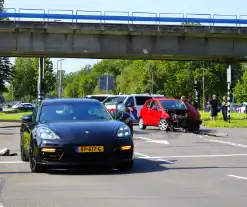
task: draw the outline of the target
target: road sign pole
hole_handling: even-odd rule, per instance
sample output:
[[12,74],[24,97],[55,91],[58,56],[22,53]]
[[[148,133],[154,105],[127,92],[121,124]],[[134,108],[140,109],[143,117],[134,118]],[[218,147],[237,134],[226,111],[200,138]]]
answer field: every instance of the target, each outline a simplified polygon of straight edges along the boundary
[[108,80],[109,76],[108,72],[107,71],[106,78],[106,95],[108,93],[109,83],[109,78]]
[[231,110],[230,105],[231,100],[230,96],[231,88],[231,66],[230,64],[227,70],[227,81],[228,89],[227,87],[228,91],[228,96],[227,101],[228,99],[227,104],[227,119],[229,124],[230,122],[230,114]]
[[44,59],[45,58],[41,57],[39,59],[39,70],[38,85],[38,99],[40,103],[44,98]]

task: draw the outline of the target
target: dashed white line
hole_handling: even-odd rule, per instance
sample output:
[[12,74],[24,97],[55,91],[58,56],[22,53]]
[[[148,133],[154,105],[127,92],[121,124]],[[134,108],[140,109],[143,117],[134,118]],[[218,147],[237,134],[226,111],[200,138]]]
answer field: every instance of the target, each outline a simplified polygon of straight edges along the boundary
[[238,179],[240,179],[247,180],[247,177],[245,177],[234,175],[229,174],[226,176],[232,177]]
[[164,162],[168,164],[174,164],[174,162],[168,160],[162,159],[160,158],[162,157],[154,157],[150,156],[140,153],[135,152],[135,154],[140,156],[142,157],[138,157],[138,158],[151,160]]
[[170,155],[166,156],[144,156],[143,154],[139,153],[134,153],[140,156],[137,158],[144,159],[148,157],[149,158],[155,159],[172,158],[206,158],[223,157],[228,157],[243,156],[247,156],[247,154],[224,154],[208,155],[182,155],[168,156]]
[[206,157],[204,158],[209,157],[227,157],[242,156],[247,156],[247,154],[219,154],[215,155],[184,155],[178,156],[180,155],[176,156],[167,156],[157,157],[160,158],[202,158]]
[[151,143],[164,144],[168,145],[170,143],[166,140],[154,140],[149,138],[141,137],[136,137],[139,139],[145,140],[147,142]]
[[0,161],[0,164],[17,164],[24,163],[26,162],[20,161]]
[[200,136],[200,138],[206,141],[208,141],[218,143],[225,144],[233,146],[247,148],[247,145],[240,144],[229,142],[219,140],[211,139],[204,138],[203,136]]

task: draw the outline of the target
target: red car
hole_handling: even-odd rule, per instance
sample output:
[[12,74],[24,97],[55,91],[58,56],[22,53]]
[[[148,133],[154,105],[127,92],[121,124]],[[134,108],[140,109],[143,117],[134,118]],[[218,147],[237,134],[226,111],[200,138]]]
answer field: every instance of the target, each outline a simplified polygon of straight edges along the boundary
[[177,99],[171,98],[156,98],[147,100],[141,110],[139,118],[139,125],[140,129],[146,129],[147,126],[155,126],[159,127],[161,131],[175,130],[181,128],[191,131],[198,131],[202,122],[200,119],[200,114],[195,107],[187,102],[183,103],[183,102]]

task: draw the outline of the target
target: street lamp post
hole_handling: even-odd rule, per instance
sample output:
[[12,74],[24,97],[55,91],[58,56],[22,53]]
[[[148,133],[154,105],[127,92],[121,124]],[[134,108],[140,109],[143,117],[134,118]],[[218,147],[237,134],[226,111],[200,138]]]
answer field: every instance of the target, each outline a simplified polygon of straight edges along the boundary
[[205,107],[205,69],[204,60],[203,62],[203,111]]
[[59,98],[61,98],[62,94],[62,61],[66,59],[60,59],[58,60],[57,61],[57,77],[58,75],[58,62],[60,62],[60,66],[59,77],[59,86],[58,90]]

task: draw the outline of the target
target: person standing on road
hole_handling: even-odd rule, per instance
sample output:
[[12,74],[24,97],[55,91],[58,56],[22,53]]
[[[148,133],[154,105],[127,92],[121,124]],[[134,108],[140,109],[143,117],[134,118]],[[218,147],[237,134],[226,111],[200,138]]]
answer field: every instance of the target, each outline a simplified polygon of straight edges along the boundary
[[211,105],[210,116],[211,120],[215,120],[217,119],[218,111],[218,107],[219,105],[216,95],[212,95],[212,99],[209,101],[210,107]]
[[227,98],[225,95],[223,98],[222,107],[221,105],[222,113],[224,121],[227,121]]

